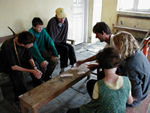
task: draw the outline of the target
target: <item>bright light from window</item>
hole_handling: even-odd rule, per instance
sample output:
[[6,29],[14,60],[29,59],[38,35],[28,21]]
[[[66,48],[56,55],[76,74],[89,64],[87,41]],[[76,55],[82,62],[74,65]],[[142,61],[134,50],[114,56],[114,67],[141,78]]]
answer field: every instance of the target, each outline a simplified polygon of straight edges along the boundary
[[139,9],[150,9],[150,0],[139,0],[138,10]]
[[145,12],[150,13],[150,0],[118,0],[118,4],[117,9],[119,11],[130,11],[133,12],[131,11],[136,12]]
[[129,10],[133,9],[133,6],[134,0],[119,0],[119,10],[128,10],[131,9]]

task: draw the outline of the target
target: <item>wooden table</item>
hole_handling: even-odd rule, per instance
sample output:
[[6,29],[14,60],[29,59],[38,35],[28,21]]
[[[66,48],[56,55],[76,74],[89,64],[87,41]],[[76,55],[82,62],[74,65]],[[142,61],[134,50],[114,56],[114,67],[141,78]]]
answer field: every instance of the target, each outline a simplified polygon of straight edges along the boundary
[[[32,113],[38,113],[38,109],[45,104],[49,102],[60,94],[73,85],[79,81],[86,76],[90,74],[90,70],[88,69],[86,64],[82,64],[82,65],[77,68],[78,67],[75,67],[65,72],[58,76],[57,76],[33,89],[25,93],[18,98],[20,98],[20,102],[21,108],[22,113],[27,113],[29,109]],[[73,76],[62,77],[60,76],[67,75],[68,74],[72,74]]]

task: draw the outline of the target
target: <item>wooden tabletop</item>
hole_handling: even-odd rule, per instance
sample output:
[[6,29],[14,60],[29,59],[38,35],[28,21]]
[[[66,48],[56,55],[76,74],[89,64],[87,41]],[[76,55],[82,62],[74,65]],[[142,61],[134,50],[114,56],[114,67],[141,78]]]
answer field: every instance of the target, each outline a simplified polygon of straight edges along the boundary
[[86,64],[82,64],[81,66],[72,68],[69,70],[63,73],[62,74],[55,77],[33,89],[25,93],[19,97],[21,102],[22,103],[27,107],[31,109],[36,109],[45,104],[56,97],[64,91],[76,83],[84,77],[90,74],[90,70],[88,69]]

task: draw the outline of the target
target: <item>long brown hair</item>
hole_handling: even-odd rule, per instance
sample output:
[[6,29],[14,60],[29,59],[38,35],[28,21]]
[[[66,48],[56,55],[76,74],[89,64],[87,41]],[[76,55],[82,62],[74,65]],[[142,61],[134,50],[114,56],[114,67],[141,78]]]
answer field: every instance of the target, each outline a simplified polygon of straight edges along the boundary
[[122,58],[126,59],[128,57],[133,56],[131,55],[135,54],[136,50],[139,49],[139,46],[136,40],[131,33],[125,32],[126,31],[122,31],[120,32],[114,36],[113,41],[114,39],[114,43],[119,49],[120,53],[122,57]]

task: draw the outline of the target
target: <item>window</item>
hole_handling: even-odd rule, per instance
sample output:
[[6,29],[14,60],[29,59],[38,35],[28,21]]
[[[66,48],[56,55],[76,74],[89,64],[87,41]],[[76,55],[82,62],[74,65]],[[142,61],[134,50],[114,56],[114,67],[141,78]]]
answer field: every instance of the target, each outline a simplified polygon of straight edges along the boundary
[[148,13],[150,13],[150,5],[149,4],[150,0],[118,0],[118,4],[117,9],[118,11],[131,12]]

